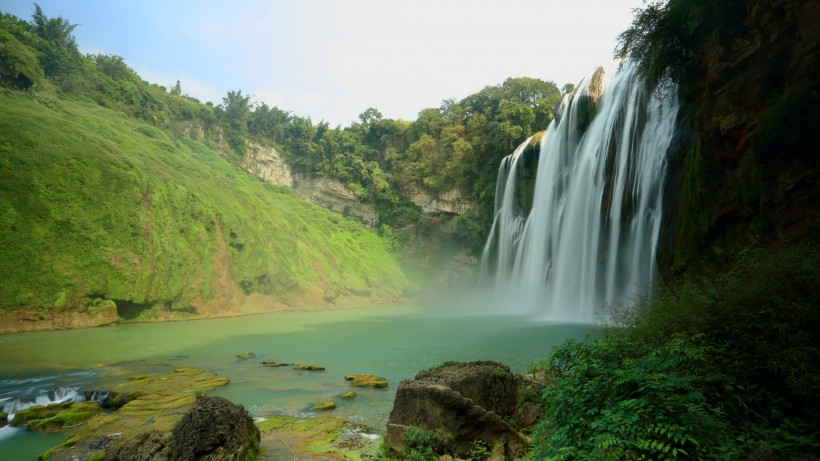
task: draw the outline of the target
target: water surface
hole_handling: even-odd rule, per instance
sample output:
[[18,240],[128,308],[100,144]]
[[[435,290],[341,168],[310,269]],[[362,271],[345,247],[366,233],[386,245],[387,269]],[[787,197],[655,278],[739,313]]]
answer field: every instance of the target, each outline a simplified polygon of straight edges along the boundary
[[[212,393],[244,405],[256,418],[280,414],[303,414],[312,403],[331,400],[338,404],[335,415],[366,424],[383,432],[398,382],[412,378],[418,371],[447,361],[496,360],[508,364],[516,372],[525,372],[532,361],[545,358],[551,347],[567,338],[580,338],[590,330],[590,326],[549,324],[515,316],[453,314],[451,310],[427,306],[269,314],[234,318],[114,326],[86,329],[25,333],[0,336],[0,400],[32,399],[56,388],[75,387],[81,390],[103,387],[115,379],[108,371],[107,362],[123,361],[136,369],[169,369],[182,366],[201,367],[231,378],[231,384]],[[0,428],[0,453],[16,452],[20,459],[30,459],[66,436],[42,436],[27,434],[24,429]],[[358,398],[344,401],[337,396],[352,389],[343,376],[352,373],[373,373],[387,378],[390,384],[387,389],[357,389]],[[261,365],[262,360],[325,366],[325,372],[295,371],[292,367],[270,368]],[[255,353],[254,359],[237,360],[236,353]]]

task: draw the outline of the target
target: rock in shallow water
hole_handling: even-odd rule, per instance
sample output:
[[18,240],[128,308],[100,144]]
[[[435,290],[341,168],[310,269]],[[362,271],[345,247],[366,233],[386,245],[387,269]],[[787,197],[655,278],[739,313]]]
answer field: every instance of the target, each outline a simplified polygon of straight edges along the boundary
[[361,374],[353,374],[344,376],[345,380],[352,381],[352,385],[356,387],[363,387],[386,388],[388,387],[388,382],[386,379],[373,374],[359,373]]

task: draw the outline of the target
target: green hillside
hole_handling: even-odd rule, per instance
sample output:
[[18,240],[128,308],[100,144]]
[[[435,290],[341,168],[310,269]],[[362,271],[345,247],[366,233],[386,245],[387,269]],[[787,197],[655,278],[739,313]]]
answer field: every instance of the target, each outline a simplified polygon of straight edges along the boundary
[[296,292],[305,304],[368,298],[370,302],[399,298],[410,284],[377,235],[342,217],[296,198],[289,190],[257,181],[201,143],[171,136],[167,132],[86,101],[71,99],[43,91],[32,94],[0,89],[0,249],[0,308],[31,307],[82,310],[109,306],[113,299],[122,318],[136,318],[144,310],[199,312],[215,302],[236,306],[255,296],[257,303],[285,299]]

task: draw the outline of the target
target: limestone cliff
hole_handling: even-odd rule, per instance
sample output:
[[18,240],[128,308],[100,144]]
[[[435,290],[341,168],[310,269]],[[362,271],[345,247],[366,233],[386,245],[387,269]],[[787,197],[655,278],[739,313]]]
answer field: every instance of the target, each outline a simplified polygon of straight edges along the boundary
[[360,202],[352,191],[335,179],[324,177],[316,177],[297,173],[293,178],[292,187],[297,196],[330,210],[348,217],[356,218],[364,223],[366,227],[373,227],[378,219],[377,212],[372,204]]
[[456,188],[436,193],[430,191],[418,185],[414,185],[401,191],[401,193],[416,205],[420,207],[423,214],[430,216],[437,216],[443,214],[460,215],[471,209],[477,208],[475,202],[464,196],[460,190]]
[[816,236],[820,219],[819,204],[820,166],[817,155],[820,94],[820,4],[807,0],[778,0],[762,3],[751,0],[737,0],[735,9],[739,20],[710,31],[698,39],[695,47],[699,60],[698,79],[682,86],[683,99],[690,104],[689,117],[684,122],[677,155],[671,159],[667,196],[672,209],[659,252],[661,266],[667,274],[695,264],[698,259],[731,260],[738,251],[751,245],[782,240],[790,241]]
[[261,180],[277,185],[293,186],[293,177],[290,168],[285,161],[282,155],[274,148],[270,147],[266,148],[260,145],[249,143],[244,157],[241,163],[241,167]]
[[241,167],[261,180],[276,185],[282,185],[291,187],[297,196],[327,209],[362,222],[367,227],[373,227],[379,218],[373,205],[359,201],[355,194],[343,184],[335,179],[324,177],[317,177],[300,173],[294,173],[281,154],[274,147],[264,147],[257,144],[249,143],[244,157],[241,163]]

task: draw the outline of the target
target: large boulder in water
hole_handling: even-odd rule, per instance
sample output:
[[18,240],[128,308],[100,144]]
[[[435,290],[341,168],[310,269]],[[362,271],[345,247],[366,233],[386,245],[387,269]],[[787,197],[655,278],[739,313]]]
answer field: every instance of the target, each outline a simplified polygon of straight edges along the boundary
[[527,446],[527,440],[506,422],[513,414],[516,408],[517,390],[516,379],[507,366],[496,362],[484,361],[480,362],[452,363],[417,373],[415,379],[400,382],[387,426],[387,443],[393,449],[400,452],[404,449],[403,433],[412,426],[426,431],[441,431],[450,442],[450,448],[455,455],[465,454],[478,441],[482,441],[493,453],[511,459],[524,456]]

